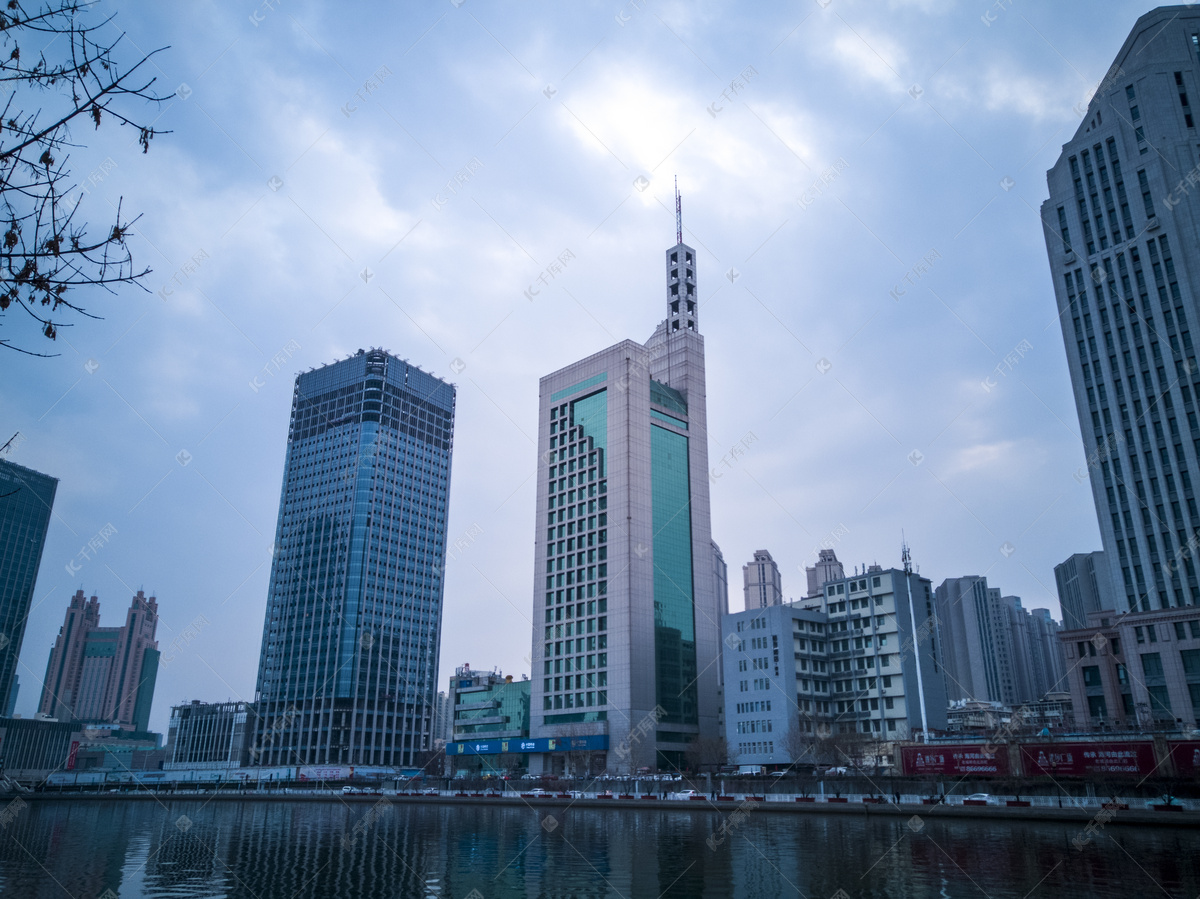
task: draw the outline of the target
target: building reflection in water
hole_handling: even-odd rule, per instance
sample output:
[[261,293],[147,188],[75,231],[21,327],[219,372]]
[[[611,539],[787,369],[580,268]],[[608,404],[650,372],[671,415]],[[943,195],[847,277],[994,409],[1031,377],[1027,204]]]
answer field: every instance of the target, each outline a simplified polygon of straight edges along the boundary
[[784,815],[754,811],[722,835],[722,816],[712,812],[424,805],[397,802],[169,801],[31,802],[0,836],[0,893],[11,896],[98,899],[109,890],[121,899],[210,897],[404,899],[599,897],[765,897],[862,895],[946,896],[978,894],[1022,896],[1040,883],[1045,896],[1126,898],[1131,888],[1185,895],[1200,893],[1200,870],[1190,830],[1108,828],[1081,850],[1071,844],[1083,828],[1065,824],[1018,824],[855,815]]

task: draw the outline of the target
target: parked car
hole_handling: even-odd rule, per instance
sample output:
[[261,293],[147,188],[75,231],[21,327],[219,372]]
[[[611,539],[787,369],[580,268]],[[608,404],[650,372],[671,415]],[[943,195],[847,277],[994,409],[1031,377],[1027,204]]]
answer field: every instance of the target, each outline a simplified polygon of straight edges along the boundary
[[356,794],[359,792],[355,787],[348,785],[342,787],[342,791],[343,795]]
[[990,794],[984,793],[976,793],[965,797],[964,801],[980,802],[989,803],[991,802]]
[[584,791],[576,790],[570,790],[569,795],[573,798],[585,798],[585,794]]
[[536,788],[530,791],[529,795],[533,797],[547,797],[551,795],[551,793],[541,788]]
[[692,797],[702,795],[692,788],[687,790],[678,791],[673,794],[676,799],[690,800]]
[[440,790],[433,788],[427,788],[421,791],[420,790],[420,795],[429,796],[440,796]]

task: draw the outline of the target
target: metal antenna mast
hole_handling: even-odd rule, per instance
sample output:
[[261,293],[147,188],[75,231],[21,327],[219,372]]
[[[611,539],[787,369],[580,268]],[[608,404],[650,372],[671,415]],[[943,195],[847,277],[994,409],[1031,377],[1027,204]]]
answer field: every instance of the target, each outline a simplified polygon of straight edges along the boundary
[[677,234],[677,244],[682,244],[682,228],[681,205],[681,196],[678,187],[678,179],[675,175],[675,203]]

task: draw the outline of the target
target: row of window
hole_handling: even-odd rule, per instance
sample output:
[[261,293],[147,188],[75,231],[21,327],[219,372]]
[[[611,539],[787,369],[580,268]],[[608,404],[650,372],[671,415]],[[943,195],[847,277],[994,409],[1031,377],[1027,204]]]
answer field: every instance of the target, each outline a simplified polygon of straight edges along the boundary
[[[1107,487],[1115,487],[1110,507],[1130,607],[1149,609],[1146,576],[1141,563],[1134,518],[1129,504],[1117,445],[1127,443],[1128,463],[1136,480],[1141,478],[1138,450],[1127,411],[1116,346],[1111,343],[1114,325],[1120,339],[1129,389],[1152,491],[1157,487],[1157,469],[1149,432],[1142,419],[1149,413],[1165,476],[1172,470],[1160,413],[1165,411],[1182,482],[1187,467],[1173,410],[1170,387],[1161,352],[1162,336],[1170,345],[1177,376],[1196,371],[1192,356],[1185,365],[1182,356],[1193,352],[1167,237],[1146,243],[1166,326],[1164,336],[1154,326],[1154,316],[1148,308],[1148,288],[1137,247],[1130,247],[1128,254],[1144,313],[1142,319],[1157,340],[1151,344],[1157,370],[1159,389],[1151,382],[1147,357],[1138,324],[1126,253],[1117,254],[1117,271],[1105,259],[1103,269],[1094,268],[1096,298],[1110,356],[1113,385],[1121,411],[1124,441],[1117,435],[1107,403],[1096,338],[1079,339],[1080,358],[1090,405],[1098,398],[1101,408],[1092,410],[1099,449],[1092,454],[1092,462],[1101,464]],[[1182,548],[1189,539],[1183,528],[1183,502],[1173,499],[1170,508],[1178,534],[1171,535],[1167,523],[1167,508],[1160,495],[1154,504],[1167,565],[1160,565],[1151,509],[1139,479],[1135,496],[1153,569],[1152,575],[1165,607],[1171,604],[1165,580],[1172,581],[1176,604],[1186,603],[1179,571],[1187,578],[1193,601],[1198,598],[1195,573],[1190,560],[1172,552],[1172,535]],[[1090,335],[1092,326],[1088,300],[1088,288],[1080,269],[1066,275],[1067,294],[1079,338],[1083,337],[1079,322]],[[1122,308],[1116,281],[1119,276],[1129,312],[1148,403],[1143,405],[1122,319]],[[1180,388],[1190,427],[1195,420],[1192,390],[1184,383]],[[1113,304],[1111,324],[1103,301],[1105,283]],[[1193,504],[1188,510],[1193,533],[1198,522]],[[1170,494],[1175,490],[1175,478],[1164,479]],[[1093,391],[1093,367],[1099,377]],[[1170,314],[1173,300],[1176,314]],[[1190,481],[1184,491],[1191,493]]]

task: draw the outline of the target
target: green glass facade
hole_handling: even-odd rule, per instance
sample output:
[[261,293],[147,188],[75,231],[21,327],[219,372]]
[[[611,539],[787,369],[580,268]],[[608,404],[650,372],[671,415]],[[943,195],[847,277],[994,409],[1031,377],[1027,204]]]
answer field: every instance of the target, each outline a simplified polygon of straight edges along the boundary
[[[0,459],[0,638],[0,714],[10,707],[16,678],[16,669],[47,533],[58,480],[8,461]],[[71,561],[67,569],[72,576],[78,569]]]
[[688,438],[658,426],[651,425],[651,478],[654,574],[655,658],[658,705],[667,712],[661,723],[693,725],[698,723],[696,679],[697,671],[695,636],[691,512],[689,482]]
[[599,451],[598,460],[600,478],[606,476],[605,455],[607,451],[607,393],[605,389],[572,403],[571,408],[572,423],[581,429],[583,436],[591,439],[591,444]]
[[[516,730],[518,736],[528,737],[529,730],[530,682],[526,680],[497,683],[482,691],[456,694],[457,701],[454,716],[454,738],[510,735]],[[482,707],[465,709],[456,708],[459,703]],[[473,724],[471,719],[481,719],[483,723]]]

